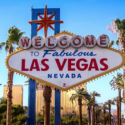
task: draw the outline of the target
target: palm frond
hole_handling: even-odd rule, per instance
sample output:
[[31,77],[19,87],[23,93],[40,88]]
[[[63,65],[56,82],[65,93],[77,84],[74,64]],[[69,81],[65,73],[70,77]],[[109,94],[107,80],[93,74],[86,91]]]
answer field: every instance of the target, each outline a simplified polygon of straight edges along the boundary
[[103,110],[107,110],[108,108],[105,103],[101,108]]
[[117,103],[119,99],[119,97],[117,97],[112,100],[116,103]]
[[94,99],[94,98],[89,99],[91,100],[86,100],[85,103],[81,104],[83,105],[92,106],[92,105],[97,106],[98,106],[98,105]]
[[101,110],[102,109],[96,108],[95,111],[95,113],[99,113]]
[[5,44],[5,42],[1,42],[0,45],[0,49],[2,49],[2,48]]
[[115,105],[115,102],[113,100],[109,100],[105,103],[108,105]]
[[119,88],[122,89],[124,88],[124,84],[123,75],[121,73],[117,73],[117,76],[113,76],[112,80],[108,83],[111,85],[112,89],[114,89],[114,90]]
[[80,98],[83,100],[86,100],[90,98],[90,96],[87,91],[83,88],[80,88],[76,90],[75,89],[76,93],[74,95],[73,93],[71,97],[70,98],[70,102],[71,100],[73,104],[73,100],[74,101]]
[[118,38],[116,41],[116,45],[119,45],[120,42]]
[[20,46],[18,46],[17,45],[16,50],[19,50],[20,48]]
[[114,45],[114,41],[113,40],[109,43],[109,47],[112,47]]
[[121,24],[121,21],[118,17],[117,19],[116,17],[115,22],[117,25]]
[[77,98],[78,100],[78,95],[76,94],[72,94],[72,95],[69,100],[70,101],[73,103]]
[[24,33],[25,32],[20,32],[21,30],[14,26],[12,26],[8,31],[8,39],[11,43],[16,44],[18,44],[19,40]]
[[92,91],[94,92],[89,94],[93,97],[96,97],[94,96],[99,97],[100,97],[100,94],[95,91]]
[[5,51],[8,51],[9,49],[9,45],[6,44],[5,47]]
[[120,20],[119,18],[116,18],[115,23],[117,26],[117,27],[119,34],[120,37],[124,37],[125,35],[125,19]]

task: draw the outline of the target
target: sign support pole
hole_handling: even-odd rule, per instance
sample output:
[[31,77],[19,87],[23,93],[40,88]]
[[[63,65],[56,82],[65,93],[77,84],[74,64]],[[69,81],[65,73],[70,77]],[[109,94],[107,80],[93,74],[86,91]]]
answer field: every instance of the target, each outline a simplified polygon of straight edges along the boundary
[[[36,112],[36,84],[35,80],[29,79],[29,92],[28,96],[29,94],[28,99],[28,112],[27,125],[35,125],[36,119],[36,114],[35,116]],[[36,28],[37,30],[37,24],[33,23],[32,25],[31,23],[31,39],[35,36],[37,35]],[[32,18],[31,16],[32,20],[37,20],[37,16],[38,15],[34,14],[32,6],[31,8]]]
[[[55,89],[55,125],[61,125],[61,112],[60,114],[61,106],[60,101],[61,95],[59,90],[57,89]],[[60,23],[55,23],[55,34],[59,33],[60,31]],[[60,22],[60,9],[58,9],[58,10],[55,14],[55,20],[59,20]]]
[[59,90],[55,89],[55,125],[61,125],[61,118],[60,109],[61,111],[60,99],[61,95]]
[[29,90],[28,103],[28,112],[27,125],[35,125],[35,121],[36,123],[35,118],[36,118],[35,115],[36,99],[36,84],[35,80],[29,79]]
[[[35,115],[36,111],[35,113],[36,101],[36,82],[34,80],[30,79],[29,82],[29,95],[28,108],[28,112],[27,125],[35,125],[35,117],[36,119]],[[60,125],[61,120],[60,111],[60,91],[55,89],[55,125]],[[37,16],[38,14],[42,14],[44,13],[44,9],[35,9],[31,8],[32,18],[31,16],[32,20],[37,20]],[[48,8],[47,11],[49,13],[55,13],[55,20],[60,20],[60,8]],[[36,23],[32,23],[31,26],[31,39],[35,36],[37,35],[37,25]],[[54,34],[56,34],[60,32],[60,23],[56,22],[58,23],[55,23],[55,30]]]

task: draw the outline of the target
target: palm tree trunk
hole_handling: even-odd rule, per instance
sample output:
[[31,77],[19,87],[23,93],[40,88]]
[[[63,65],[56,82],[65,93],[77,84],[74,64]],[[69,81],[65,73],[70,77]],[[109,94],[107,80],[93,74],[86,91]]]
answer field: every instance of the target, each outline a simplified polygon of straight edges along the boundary
[[92,106],[92,125],[95,125],[94,115],[95,117],[94,113],[95,115],[94,110],[94,106]]
[[109,125],[111,125],[111,105],[109,103]]
[[91,112],[90,111],[91,107],[89,105],[87,111],[88,109],[88,125],[91,125]]
[[117,125],[119,125],[119,106],[117,101]]
[[[7,110],[6,121],[6,125],[11,125],[11,113],[12,99],[12,92],[13,78],[14,72],[10,70],[8,70],[8,75],[7,88]],[[10,46],[9,51],[9,53],[13,52],[13,50],[12,46]]]
[[6,125],[11,125],[11,112],[12,98],[12,88],[13,80],[13,76],[14,72],[9,70],[8,71],[8,75],[7,88],[7,112]]
[[51,87],[45,86],[43,94],[44,100],[44,125],[50,125],[50,108],[51,96],[52,92]]
[[2,116],[0,114],[0,124],[1,122]]
[[95,113],[95,125],[97,125],[97,113]]
[[[124,84],[123,94],[123,101],[125,104],[125,86]],[[125,84],[125,69],[124,71],[124,82]],[[124,109],[125,111],[125,108]]]
[[119,89],[119,125],[121,125],[121,89],[119,87],[118,91]]
[[105,109],[103,112],[104,112],[104,117],[103,124],[106,125],[105,113]]
[[79,125],[82,125],[82,98],[79,97],[78,99],[79,111]]
[[[121,49],[124,54],[125,57],[125,37],[121,37],[120,39],[121,43]],[[123,93],[124,91],[123,96],[123,101],[125,104],[125,65],[124,63],[123,72],[124,84],[124,88]],[[121,94],[120,93],[122,92],[119,92],[119,98],[120,96],[119,103],[119,111],[120,109],[119,114],[120,114],[119,119],[119,125],[121,125]],[[125,110],[125,109],[124,108],[124,110]]]
[[124,54],[125,54],[125,37],[121,37],[120,39],[121,45],[121,49]]

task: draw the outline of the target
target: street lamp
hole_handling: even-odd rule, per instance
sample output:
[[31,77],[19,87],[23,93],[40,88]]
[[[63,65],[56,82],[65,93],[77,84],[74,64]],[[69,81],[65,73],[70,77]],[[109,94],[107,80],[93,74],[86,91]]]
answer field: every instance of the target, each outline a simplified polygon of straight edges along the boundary
[[[30,85],[28,84],[24,84],[24,86]],[[25,81],[25,83],[27,82],[29,81]]]
[[[29,80],[27,81],[25,81],[25,83],[29,82]],[[24,84],[25,86],[30,84]]]
[[29,80],[27,81],[25,81],[25,83],[29,82]]

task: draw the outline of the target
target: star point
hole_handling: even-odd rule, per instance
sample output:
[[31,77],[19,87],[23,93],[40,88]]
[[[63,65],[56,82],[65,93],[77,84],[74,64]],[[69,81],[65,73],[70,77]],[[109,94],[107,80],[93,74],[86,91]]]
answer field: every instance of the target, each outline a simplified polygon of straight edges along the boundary
[[51,26],[57,22],[62,23],[63,23],[63,21],[53,20],[52,19],[55,15],[53,12],[48,18],[47,9],[47,5],[46,3],[44,13],[44,17],[42,17],[39,13],[38,17],[39,15],[40,20],[37,20],[29,21],[29,24],[36,23],[38,24],[36,25],[40,25],[37,30],[37,32],[41,30],[43,27],[44,29],[44,36],[47,37],[47,35],[48,27],[52,29],[53,30],[55,29]]

